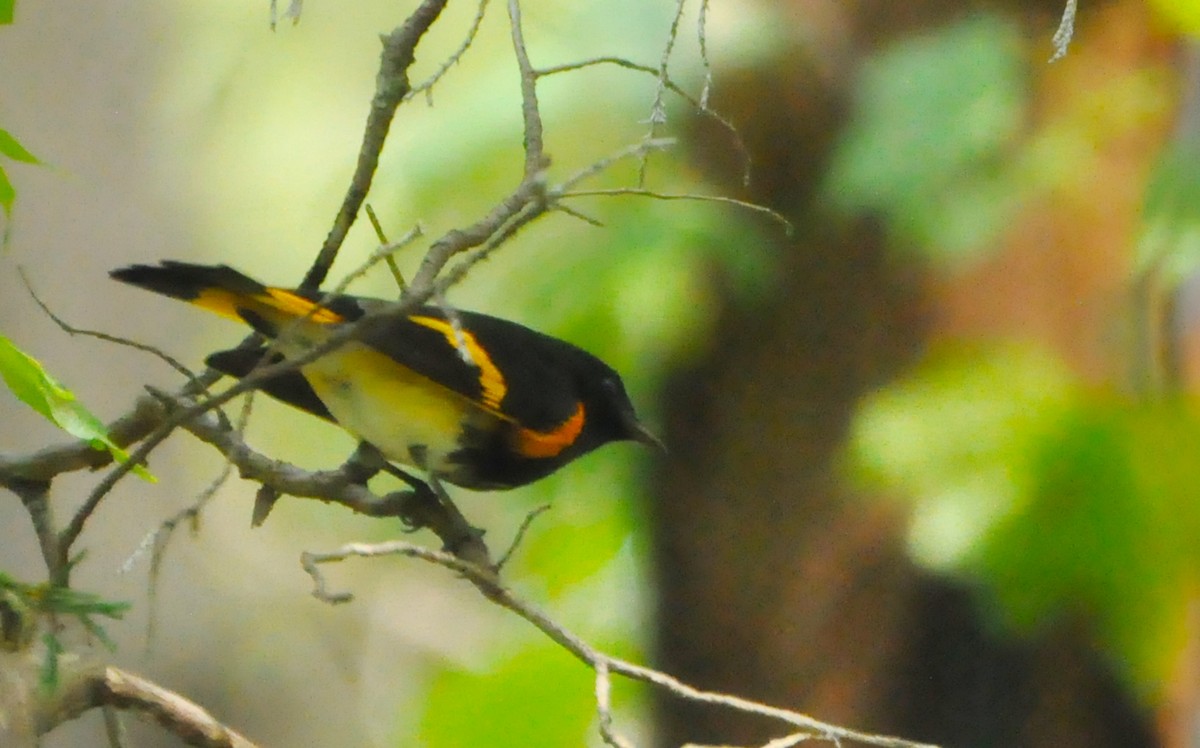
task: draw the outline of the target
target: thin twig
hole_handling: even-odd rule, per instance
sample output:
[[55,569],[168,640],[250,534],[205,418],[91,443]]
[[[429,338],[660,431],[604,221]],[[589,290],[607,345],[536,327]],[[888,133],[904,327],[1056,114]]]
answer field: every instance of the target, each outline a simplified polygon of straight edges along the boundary
[[[658,130],[659,126],[666,123],[665,95],[667,87],[669,61],[678,35],[678,29],[687,0],[676,0],[676,9],[662,54],[657,72],[658,81],[648,121],[650,126],[644,140],[652,140],[658,137]],[[643,187],[646,182],[649,151],[642,154],[639,166],[638,186]]]
[[613,718],[611,710],[611,680],[607,661],[601,659],[594,667],[595,677],[594,696],[597,707],[598,725],[600,734],[605,743],[615,748],[633,748],[632,743],[614,731],[613,724]]
[[427,98],[431,103],[431,94],[433,86],[459,61],[474,41],[485,15],[489,0],[480,0],[475,17],[467,34],[459,48],[447,58],[429,78],[413,87],[412,89],[404,98],[408,100],[421,93],[425,93]]
[[[695,109],[714,121],[728,133],[742,166],[742,181],[744,186],[750,185],[751,169],[751,156],[739,130],[727,118],[708,106],[708,102],[703,98],[708,89],[702,91],[701,99],[694,98],[667,76],[664,80],[667,89],[681,98]],[[539,76],[547,76],[602,65],[612,65],[658,77],[659,71],[654,67],[637,63],[617,56],[602,56],[540,69]]]
[[[370,223],[381,246],[385,246],[389,244],[386,234],[371,204],[367,203],[364,207]],[[385,261],[397,285],[401,296],[407,289],[407,285],[400,270],[393,253],[387,253]]]
[[178,360],[156,347],[118,336],[94,330],[76,327],[68,323],[52,311],[36,292],[23,267],[17,267],[18,274],[30,296],[48,317],[62,330],[70,335],[78,335],[90,337],[152,354],[180,373],[191,382],[195,382],[197,378],[196,374]]
[[560,203],[553,206],[554,211],[563,213],[573,218],[577,219],[594,227],[602,228],[606,225],[602,221],[587,214],[571,206]]
[[501,571],[521,544],[533,522],[542,514],[550,510],[552,505],[548,503],[536,508],[527,513],[508,548],[501,556],[494,566],[497,572]]
[[533,179],[546,168],[547,162],[544,154],[543,135],[543,126],[536,93],[537,74],[529,60],[527,48],[524,40],[521,17],[520,0],[508,0],[508,8],[512,41],[520,75],[525,156],[524,177],[527,181]]
[[1052,43],[1054,47],[1054,52],[1048,62],[1052,63],[1063,58],[1067,53],[1069,45],[1073,37],[1077,7],[1077,0],[1066,0],[1064,10],[1058,26],[1052,38]]
[[54,526],[53,509],[49,499],[50,482],[15,479],[7,479],[0,482],[19,497],[31,521],[51,583],[62,587],[69,573],[66,555],[61,547],[58,535]]
[[793,236],[795,228],[791,221],[776,211],[766,206],[729,197],[697,194],[683,194],[665,193],[652,190],[636,188],[613,188],[611,189],[581,190],[560,194],[559,198],[598,196],[637,196],[669,201],[674,200],[686,200],[717,203],[734,206],[767,216],[781,225],[788,236]]
[[697,35],[701,62],[704,72],[704,82],[701,93],[700,100],[701,108],[707,110],[713,84],[713,76],[712,67],[709,57],[707,43],[707,20],[709,8],[709,0],[701,0],[697,23]]
[[302,566],[314,580],[314,595],[323,595],[345,600],[348,593],[329,593],[320,568],[321,564],[344,561],[349,558],[397,555],[420,559],[456,572],[472,583],[490,600],[526,620],[593,670],[603,666],[610,672],[653,685],[683,699],[723,707],[780,721],[813,733],[822,739],[833,741],[845,740],[887,748],[934,748],[930,745],[895,737],[872,734],[824,722],[802,713],[764,704],[733,695],[697,689],[668,674],[612,657],[598,650],[552,619],[548,615],[501,584],[493,569],[482,567],[445,552],[436,551],[403,540],[375,544],[351,543],[329,552],[321,553],[306,552],[301,558]]
[[410,295],[422,295],[426,298],[432,293],[434,280],[453,256],[483,244],[506,224],[523,211],[534,200],[534,196],[544,192],[541,175],[536,175],[532,178],[523,179],[514,191],[502,199],[483,217],[468,227],[449,231],[430,246],[410,284]]
[[354,174],[333,225],[322,247],[302,282],[300,288],[313,291],[322,285],[370,189],[380,156],[397,108],[411,90],[407,72],[414,60],[415,49],[424,34],[436,20],[446,4],[446,0],[424,0],[403,24],[384,37],[375,93],[368,116]]
[[101,709],[103,716],[105,727],[106,736],[108,740],[109,748],[127,748],[126,734],[118,712],[115,708],[110,705],[104,705]]
[[461,281],[474,266],[488,257],[506,243],[524,227],[544,214],[548,206],[556,206],[558,197],[575,185],[599,173],[621,159],[636,156],[647,149],[668,147],[675,142],[670,139],[660,139],[652,141],[646,141],[628,146],[579,170],[554,188],[541,190],[546,201],[528,204],[505,224],[498,228],[494,236],[476,251],[441,275],[436,288],[447,289]]

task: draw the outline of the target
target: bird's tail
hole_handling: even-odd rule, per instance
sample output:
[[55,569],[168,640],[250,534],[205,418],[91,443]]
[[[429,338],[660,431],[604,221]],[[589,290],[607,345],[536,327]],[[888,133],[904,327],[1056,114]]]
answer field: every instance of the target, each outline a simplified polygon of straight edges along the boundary
[[117,280],[167,296],[185,301],[225,317],[250,324],[256,331],[269,336],[276,335],[281,325],[292,320],[301,319],[320,324],[332,324],[344,321],[343,317],[299,293],[285,289],[266,286],[226,265],[207,266],[173,261],[164,261],[158,265],[134,265],[110,271],[110,276]]

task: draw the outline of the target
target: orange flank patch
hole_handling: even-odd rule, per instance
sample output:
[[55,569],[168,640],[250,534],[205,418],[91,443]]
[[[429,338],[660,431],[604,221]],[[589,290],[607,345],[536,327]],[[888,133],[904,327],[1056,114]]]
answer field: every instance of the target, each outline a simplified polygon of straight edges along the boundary
[[413,322],[442,333],[453,348],[458,349],[463,347],[470,358],[469,363],[479,370],[479,377],[482,394],[482,405],[497,412],[507,392],[507,386],[503,375],[473,334],[466,330],[456,331],[448,321],[424,316],[412,316],[408,318]]
[[579,402],[574,413],[562,423],[549,431],[543,432],[521,427],[517,430],[515,448],[522,456],[533,458],[547,458],[556,456],[573,443],[582,430],[585,420],[585,411],[583,403]]

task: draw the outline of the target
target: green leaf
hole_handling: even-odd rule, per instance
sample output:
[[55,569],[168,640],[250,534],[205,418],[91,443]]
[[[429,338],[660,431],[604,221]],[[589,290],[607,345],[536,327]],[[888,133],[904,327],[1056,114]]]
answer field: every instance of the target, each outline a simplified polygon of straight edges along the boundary
[[[110,439],[102,422],[77,401],[73,393],[58,382],[33,358],[19,349],[6,337],[0,335],[0,375],[16,397],[68,433],[89,443],[96,450],[106,450],[119,462],[127,461],[129,455]],[[141,466],[136,466],[133,471],[144,479],[153,482],[153,476]]]
[[12,206],[16,197],[16,192],[2,165],[0,165],[0,208],[2,208],[6,218],[7,219],[11,213]]
[[11,232],[11,219],[12,209],[16,196],[16,191],[2,166],[0,166],[0,209],[3,213],[4,223],[4,228],[0,238],[0,247],[7,248]]
[[0,0],[0,25],[7,25],[13,23],[15,6],[15,0]]
[[[33,164],[39,164],[42,162],[27,149],[7,130],[0,128],[0,154],[16,161]],[[0,14],[3,10],[2,5],[0,7]],[[4,1],[0,0],[0,4]]]
[[64,650],[60,641],[52,632],[46,632],[43,636],[43,642],[45,646],[45,656],[40,674],[39,684],[44,693],[52,693],[57,689],[59,682],[59,657]]

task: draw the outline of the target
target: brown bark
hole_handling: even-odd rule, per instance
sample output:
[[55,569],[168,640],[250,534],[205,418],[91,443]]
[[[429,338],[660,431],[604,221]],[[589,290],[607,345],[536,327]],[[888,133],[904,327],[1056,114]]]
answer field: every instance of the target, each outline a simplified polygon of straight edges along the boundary
[[[961,583],[918,569],[906,558],[903,546],[904,519],[897,507],[851,494],[838,473],[837,460],[857,399],[913,363],[945,313],[914,260],[896,255],[875,227],[840,228],[830,223],[813,198],[844,115],[850,67],[870,44],[950,17],[962,7],[955,3],[906,3],[904,17],[889,23],[889,3],[860,3],[844,15],[826,8],[825,52],[840,49],[843,62],[830,66],[828,53],[806,59],[799,45],[759,68],[734,72],[716,86],[719,107],[741,126],[756,166],[753,198],[781,210],[801,228],[799,240],[774,247],[780,259],[772,296],[741,306],[730,293],[707,355],[669,382],[666,426],[670,453],[653,500],[653,551],[659,591],[658,661],[654,664],[701,687],[725,690],[808,712],[825,720],[951,745],[1155,746],[1149,715],[1137,707],[1109,666],[1091,647],[1085,626],[1051,626],[1030,640],[1016,641],[979,607],[980,597]],[[662,698],[658,703],[660,745],[703,743],[753,744],[780,735],[771,725]],[[720,135],[698,129],[692,144],[715,171],[735,180]],[[1003,3],[1038,19],[1051,18],[1043,3]],[[821,3],[801,5],[819,17]]]

